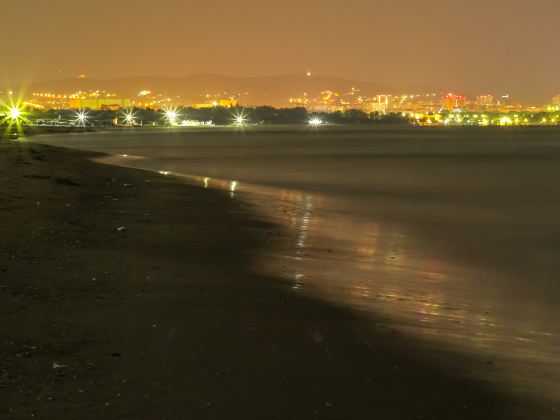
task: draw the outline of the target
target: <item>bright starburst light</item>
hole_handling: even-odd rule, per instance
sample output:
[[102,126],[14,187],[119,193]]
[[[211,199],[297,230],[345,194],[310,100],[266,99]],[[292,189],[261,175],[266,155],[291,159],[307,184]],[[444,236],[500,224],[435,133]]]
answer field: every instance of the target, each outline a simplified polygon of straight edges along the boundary
[[6,133],[13,133],[13,128],[15,128],[20,135],[23,131],[23,125],[30,123],[25,117],[24,106],[23,102],[17,101],[13,101],[13,97],[11,94],[9,103],[3,102],[5,101],[0,101],[0,125],[6,125]]
[[246,114],[242,111],[240,111],[235,113],[234,114],[234,124],[239,127],[244,126],[247,124],[247,118]]
[[84,111],[77,111],[76,113],[76,117],[75,121],[81,126],[85,126],[87,122],[88,117],[86,112]]
[[22,115],[22,110],[17,107],[11,107],[8,115],[10,119],[14,121],[19,119]]
[[124,118],[126,125],[134,125],[135,123],[135,116],[134,112],[130,111],[125,111],[124,114]]
[[320,118],[316,117],[314,117],[309,120],[309,124],[314,127],[322,126],[323,122]]
[[168,123],[173,126],[178,125],[178,122],[179,114],[176,109],[169,109],[165,111],[165,119],[166,117]]

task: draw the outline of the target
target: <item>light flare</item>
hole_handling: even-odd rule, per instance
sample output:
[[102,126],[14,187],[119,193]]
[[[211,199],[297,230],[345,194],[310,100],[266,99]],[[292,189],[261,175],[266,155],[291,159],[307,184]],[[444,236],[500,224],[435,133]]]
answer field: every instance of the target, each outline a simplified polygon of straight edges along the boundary
[[87,122],[88,118],[88,113],[82,110],[81,110],[76,112],[76,116],[75,121],[81,126],[85,126]]
[[177,126],[179,124],[178,122],[179,114],[177,110],[175,109],[166,109],[164,115],[169,125],[173,126]]
[[136,122],[135,113],[131,111],[125,111],[124,114],[124,120],[126,124],[126,125],[130,126],[135,124]]
[[29,124],[30,122],[26,117],[25,105],[24,104],[23,99],[15,99],[12,91],[8,102],[0,101],[0,126],[6,125],[5,134],[14,134],[14,127],[19,135],[23,133],[23,125]]
[[234,118],[234,125],[238,126],[236,127],[241,127],[246,126],[248,121],[247,116],[243,111],[240,111],[233,114]]
[[319,118],[318,117],[314,117],[309,120],[309,125],[313,126],[314,127],[318,127],[322,125],[323,125],[323,121]]
[[13,120],[18,120],[22,115],[22,110],[17,107],[11,107],[8,114],[10,119]]

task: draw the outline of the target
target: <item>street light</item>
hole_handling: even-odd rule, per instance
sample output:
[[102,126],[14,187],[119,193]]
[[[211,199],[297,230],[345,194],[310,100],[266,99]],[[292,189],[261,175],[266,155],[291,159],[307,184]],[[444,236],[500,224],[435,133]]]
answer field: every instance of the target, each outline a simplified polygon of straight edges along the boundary
[[323,122],[320,118],[316,117],[313,117],[313,118],[309,120],[309,125],[313,126],[314,127],[322,126]]
[[[26,109],[27,105],[20,99],[14,97],[13,92],[9,92],[10,98],[6,102],[0,99],[0,126],[6,125],[6,133],[13,133],[15,129],[19,134],[23,133],[23,126],[31,123],[26,117],[27,113]],[[0,137],[3,135],[0,132]]]
[[165,116],[167,120],[170,125],[177,125],[177,120],[179,116],[178,112],[177,111],[173,109],[170,109],[165,111]]
[[19,120],[22,115],[22,110],[17,107],[11,107],[9,110],[9,116],[10,120],[15,121]]
[[77,111],[76,116],[76,120],[81,126],[85,126],[88,116],[87,118],[87,113],[84,111]]
[[245,126],[247,122],[247,118],[245,114],[241,111],[239,112],[234,114],[234,124],[239,127],[244,126]]
[[127,125],[134,125],[135,121],[135,116],[133,112],[132,111],[128,111],[126,112],[125,113],[125,121]]

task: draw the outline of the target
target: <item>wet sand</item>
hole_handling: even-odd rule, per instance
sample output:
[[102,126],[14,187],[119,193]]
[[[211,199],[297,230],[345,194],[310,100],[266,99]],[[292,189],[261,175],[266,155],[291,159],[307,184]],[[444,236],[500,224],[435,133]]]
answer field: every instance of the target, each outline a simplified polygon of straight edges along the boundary
[[469,377],[464,368],[478,362],[491,371],[492,364],[431,345],[392,328],[383,317],[377,318],[292,291],[285,278],[259,275],[253,268],[273,237],[285,237],[284,229],[254,217],[254,207],[232,200],[231,191],[201,188],[164,175],[91,163],[93,154],[14,142],[0,147],[0,205],[1,226],[0,281],[1,335],[0,366],[0,418],[133,418],[137,419],[208,418],[346,419],[387,418],[473,419],[552,418],[556,414],[549,405],[500,390],[485,376]]

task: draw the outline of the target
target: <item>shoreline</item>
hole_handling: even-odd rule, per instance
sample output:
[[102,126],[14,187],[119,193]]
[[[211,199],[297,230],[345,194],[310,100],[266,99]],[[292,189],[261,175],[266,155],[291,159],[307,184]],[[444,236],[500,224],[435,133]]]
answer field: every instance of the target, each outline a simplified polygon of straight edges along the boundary
[[[292,190],[276,186],[267,186],[190,174],[155,170],[153,165],[143,163],[148,158],[130,155],[112,154],[94,160],[100,163],[135,169],[150,170],[180,179],[193,186],[220,190],[250,209],[250,213],[266,223],[277,225],[280,229],[270,234],[267,246],[256,254],[254,272],[280,279],[282,292],[286,290],[325,302],[336,307],[348,308],[374,320],[375,325],[402,333],[412,339],[428,353],[440,347],[452,354],[468,355],[463,364],[460,376],[468,379],[490,381],[504,391],[518,393],[521,399],[529,395],[540,395],[545,405],[554,406],[556,399],[553,369],[553,350],[546,346],[551,343],[541,342],[539,347],[529,345],[525,348],[515,341],[515,337],[525,337],[526,330],[492,332],[491,325],[499,325],[503,330],[508,320],[495,316],[501,312],[499,308],[487,309],[471,308],[472,313],[463,310],[469,305],[454,301],[451,295],[446,295],[441,283],[438,296],[434,291],[435,278],[444,279],[448,275],[432,273],[427,284],[412,286],[419,272],[424,273],[429,271],[425,260],[408,261],[410,268],[401,267],[400,281],[375,282],[372,278],[387,276],[382,270],[370,271],[363,266],[370,260],[371,249],[354,239],[360,237],[360,231],[352,217],[338,213],[336,202],[317,192]],[[457,278],[492,275],[492,271],[460,268],[458,258],[453,266],[449,261],[448,266]],[[420,247],[427,247],[431,237],[413,232]],[[377,224],[390,232],[391,221],[386,215],[378,219]],[[487,329],[471,321],[477,315],[485,316]],[[397,261],[386,254],[386,264],[391,268]],[[550,351],[548,365],[544,365],[546,347]],[[507,353],[501,353],[504,345],[515,346]],[[536,379],[544,372],[548,374],[546,379]],[[362,255],[360,261],[356,260],[355,250]],[[546,335],[541,330],[533,334]],[[537,348],[543,352],[539,355],[535,354]],[[435,357],[430,363],[439,363]]]
[[[546,381],[535,380],[537,374],[530,374],[533,369],[551,373],[554,350],[546,341],[524,347],[516,343],[514,337],[525,337],[528,328],[498,333],[480,327],[467,318],[473,314],[461,313],[469,304],[454,302],[450,295],[445,299],[444,288],[439,288],[439,297],[430,288],[435,286],[429,281],[423,287],[410,285],[418,274],[413,268],[425,273],[430,269],[423,259],[408,261],[407,275],[402,275],[400,284],[378,284],[367,277],[384,276],[383,272],[373,270],[368,272],[364,266],[375,252],[359,241],[361,224],[356,222],[350,214],[339,213],[344,206],[319,192],[287,189],[279,186],[261,185],[193,174],[162,171],[165,175],[180,178],[190,185],[221,190],[250,208],[253,215],[259,214],[260,220],[280,226],[282,232],[270,236],[267,247],[260,253],[259,272],[283,279],[286,283],[285,288],[336,305],[374,315],[377,321],[383,317],[387,318],[384,323],[426,342],[427,347],[444,346],[450,350],[473,356],[470,377],[487,377],[488,373],[484,363],[496,364],[488,379],[512,389],[526,389],[530,393],[548,393],[555,399],[553,375]],[[114,153],[95,160],[100,163],[138,169],[155,170],[152,165],[143,162],[148,158]],[[476,260],[472,260],[473,269],[460,266],[461,258],[456,257],[445,266],[464,282],[470,276],[476,277],[498,275],[501,271],[488,268],[475,270]],[[493,306],[492,309],[471,308],[476,315],[484,315],[487,325],[499,325],[503,329],[516,322],[495,316],[504,310]],[[418,248],[428,248],[433,239],[431,235],[417,231],[418,226],[406,226],[415,235],[405,235],[410,242],[413,236]],[[391,232],[390,226],[397,223],[387,216],[389,203],[384,203],[385,214],[379,214],[376,226],[385,226],[383,230]],[[517,347],[514,354],[501,354],[501,346],[509,340],[510,345]],[[448,276],[443,269],[441,273],[431,273],[431,281],[444,279]],[[531,326],[531,334],[552,335],[545,330],[537,330],[538,326]],[[545,348],[549,350],[549,364],[546,368],[540,365],[545,358]],[[415,318],[422,310],[412,307],[416,304],[424,307],[422,322]],[[485,344],[479,349],[472,341],[473,334]],[[396,263],[394,256],[385,255],[387,265]],[[439,322],[426,316],[434,311],[438,312]],[[435,253],[450,252],[441,246]],[[527,356],[539,349],[540,355]],[[391,300],[400,303],[391,308]],[[450,325],[463,325],[454,330]],[[483,360],[483,364],[477,363],[475,359]],[[393,214],[398,213],[393,205]],[[385,241],[376,237],[377,242]]]
[[[430,357],[416,354],[422,345],[362,318],[355,312],[280,290],[281,279],[257,277],[250,269],[253,252],[266,246],[268,235],[279,228],[256,220],[228,198],[227,192],[196,187],[157,173],[102,165],[85,159],[100,155],[16,142],[0,146],[2,163],[3,251],[0,258],[0,293],[4,342],[0,362],[0,407],[9,407],[0,417],[25,418],[33,414],[38,418],[77,417],[194,418],[366,418],[376,414],[382,418],[508,419],[547,414],[526,401],[512,401],[484,381],[468,381],[459,377],[461,356],[450,354],[441,366],[425,363]],[[456,362],[460,363],[451,377],[442,371]]]

